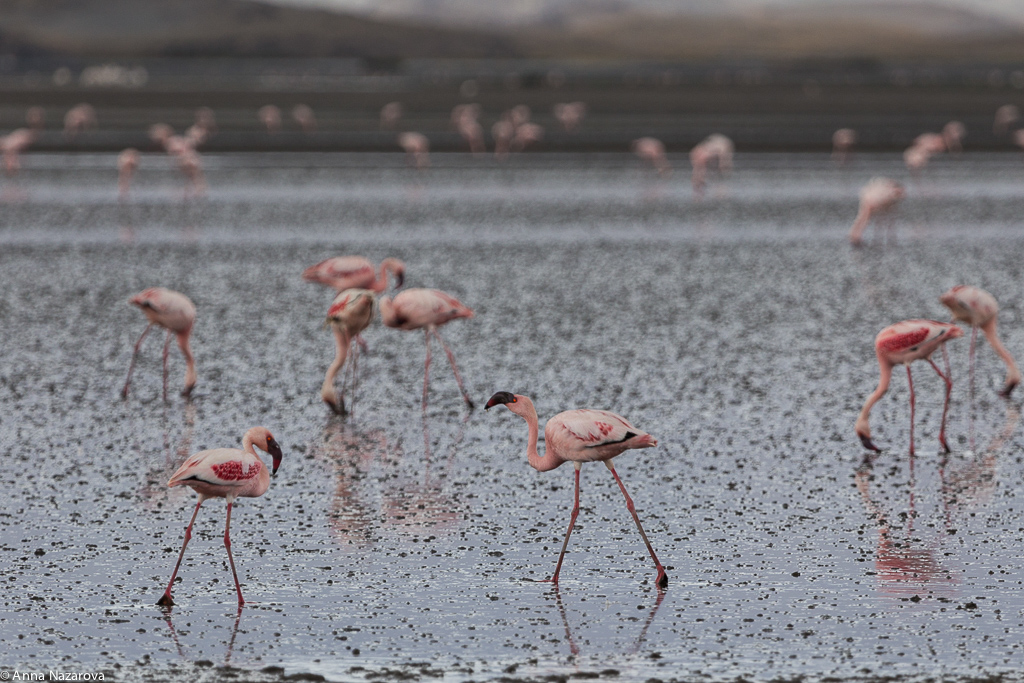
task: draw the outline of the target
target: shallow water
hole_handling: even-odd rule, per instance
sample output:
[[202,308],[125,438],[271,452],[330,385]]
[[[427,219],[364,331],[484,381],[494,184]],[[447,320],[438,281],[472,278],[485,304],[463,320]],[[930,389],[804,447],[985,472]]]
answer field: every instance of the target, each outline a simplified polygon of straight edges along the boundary
[[[899,155],[863,156],[839,170],[822,155],[739,155],[735,174],[695,200],[685,173],[657,180],[625,155],[522,156],[505,166],[437,154],[432,169],[417,174],[397,155],[244,155],[207,157],[208,196],[188,200],[165,158],[146,156],[130,201],[117,202],[113,156],[33,155],[17,180],[0,186],[2,364],[0,425],[4,577],[0,666],[29,671],[100,671],[118,679],[267,678],[313,673],[333,680],[561,680],[575,678],[723,680],[1021,677],[1024,493],[1019,404],[998,398],[1004,368],[983,341],[971,392],[965,338],[949,345],[954,377],[949,457],[937,453],[943,386],[927,365],[915,365],[918,456],[908,459],[908,387],[901,373],[872,415],[873,433],[889,450],[867,462],[852,427],[861,403],[878,381],[871,341],[879,329],[901,318],[946,316],[937,296],[959,281],[984,286],[1002,303],[1000,330],[1011,352],[1021,350],[1024,165],[1015,154],[942,158],[908,188],[908,199],[859,251],[845,243],[860,186],[874,175],[904,176]],[[625,453],[615,462],[671,581],[664,594],[615,484],[602,466],[583,468],[582,508],[558,589],[538,582],[552,572],[572,503],[572,468],[537,474],[525,462],[526,427],[505,409],[465,411],[443,354],[434,346],[429,409],[421,413],[423,336],[372,326],[346,420],[328,415],[317,391],[334,349],[323,319],[331,294],[297,277],[305,266],[339,252],[400,257],[407,263],[407,285],[445,289],[476,310],[476,317],[442,327],[478,407],[498,389],[531,395],[542,419],[574,406],[614,409],[659,439],[658,448]],[[195,496],[164,483],[189,452],[239,444],[243,430],[257,423],[271,427],[286,452],[282,468],[265,497],[238,501],[232,523],[233,549],[248,603],[239,615],[223,548],[224,503],[211,499],[201,510],[169,614],[154,606],[169,576]],[[193,338],[200,380],[192,401],[161,400],[160,337],[144,346],[128,401],[119,398],[133,342],[145,324],[126,298],[152,284],[188,293],[200,311]],[[184,363],[172,347],[170,388],[180,388]]]

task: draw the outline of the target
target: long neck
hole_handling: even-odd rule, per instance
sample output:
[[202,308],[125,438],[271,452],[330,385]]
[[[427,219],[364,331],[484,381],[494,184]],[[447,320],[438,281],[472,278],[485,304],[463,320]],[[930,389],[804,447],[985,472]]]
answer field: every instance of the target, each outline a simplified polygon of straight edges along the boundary
[[191,328],[186,332],[177,335],[179,346],[186,361],[186,369],[185,384],[188,389],[196,384],[197,378],[194,359],[190,346],[190,336]]
[[1008,369],[1008,375],[1007,380],[1017,382],[1021,380],[1021,375],[1012,356],[1002,343],[998,336],[996,318],[994,317],[981,327],[993,350],[1002,358]]
[[879,357],[880,371],[880,378],[879,383],[876,389],[866,400],[859,415],[856,425],[857,433],[870,436],[869,421],[868,423],[869,414],[873,406],[886,392],[890,383],[893,365]]
[[332,325],[336,340],[336,357],[328,369],[322,386],[321,395],[324,400],[335,400],[335,392],[333,385],[336,376],[344,364],[347,357],[349,346],[349,338],[347,332],[336,325]]
[[251,454],[260,459],[254,448],[254,430],[250,429],[243,435],[243,450]]
[[539,455],[537,446],[538,444],[539,430],[538,417],[534,406],[528,398],[523,397],[518,400],[524,401],[523,412],[519,413],[527,423],[529,431],[527,453],[529,464],[538,471],[548,471],[556,468],[564,461],[549,449],[545,456]]

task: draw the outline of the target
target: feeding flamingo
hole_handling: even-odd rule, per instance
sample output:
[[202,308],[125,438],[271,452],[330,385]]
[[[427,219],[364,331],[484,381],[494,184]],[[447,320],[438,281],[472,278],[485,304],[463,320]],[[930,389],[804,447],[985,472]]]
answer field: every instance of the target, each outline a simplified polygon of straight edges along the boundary
[[362,256],[340,256],[327,259],[305,269],[301,276],[305,280],[329,286],[340,292],[347,289],[367,289],[379,294],[385,291],[388,285],[388,272],[394,276],[397,287],[401,287],[404,281],[405,264],[397,258],[385,258],[380,264],[378,277],[371,262]]
[[850,242],[855,245],[859,245],[864,231],[873,216],[890,211],[905,195],[905,190],[902,184],[888,178],[879,177],[874,178],[864,185],[860,191],[860,202],[858,214],[851,228],[849,236]]
[[[337,414],[346,414],[346,410],[343,393],[340,397],[334,387],[334,379],[345,363],[351,347],[351,341],[359,335],[371,322],[375,299],[374,292],[364,289],[347,289],[337,295],[329,309],[327,319],[334,333],[336,341],[336,357],[329,367],[321,391],[322,400]],[[353,361],[358,357],[354,354]]]
[[882,450],[871,441],[869,415],[873,406],[887,391],[894,365],[906,365],[910,392],[910,454],[914,455],[913,427],[915,400],[910,365],[915,360],[926,360],[946,383],[945,400],[939,437],[940,444],[946,452],[950,450],[945,438],[945,425],[952,385],[951,377],[943,373],[931,359],[931,355],[947,341],[963,336],[962,329],[953,324],[921,319],[913,319],[899,322],[883,329],[875,338],[875,348],[880,370],[880,379],[876,390],[866,399],[855,425],[856,432],[865,448],[878,452]]
[[1001,342],[997,333],[997,323],[998,305],[995,299],[989,292],[974,286],[958,285],[941,295],[940,301],[949,308],[955,320],[966,323],[972,327],[969,355],[970,372],[973,380],[975,344],[978,328],[982,330],[993,349],[1007,365],[1007,375],[1003,390],[999,393],[1004,397],[1008,397],[1021,380],[1021,374],[1013,357]]
[[541,472],[554,469],[571,460],[575,469],[575,497],[570,522],[553,576],[546,581],[557,584],[564,556],[579,510],[580,474],[582,465],[587,462],[603,462],[611,472],[626,500],[627,507],[654,562],[657,570],[655,583],[660,589],[668,585],[667,574],[657,557],[636,513],[634,504],[612,464],[612,459],[629,449],[649,448],[657,445],[657,439],[636,428],[623,417],[609,411],[584,409],[561,412],[549,420],[545,427],[546,454],[540,457],[537,449],[538,431],[538,415],[530,398],[508,392],[497,392],[487,402],[486,409],[502,404],[526,421],[529,429],[527,455],[530,466]]
[[631,146],[632,151],[643,161],[649,163],[657,170],[660,175],[668,175],[671,171],[671,166],[667,160],[665,148],[661,141],[652,137],[643,137],[632,141]]
[[690,153],[690,158],[692,166],[692,183],[695,193],[701,194],[706,184],[707,170],[713,163],[717,165],[718,171],[723,174],[729,173],[732,169],[734,150],[734,145],[731,139],[721,134],[712,134],[692,149]]
[[438,290],[415,288],[402,291],[393,298],[382,297],[379,304],[383,323],[389,327],[405,330],[425,329],[426,355],[422,406],[426,410],[429,379],[429,369],[431,361],[430,338],[432,333],[442,345],[450,362],[457,384],[468,407],[473,410],[474,405],[465,389],[452,352],[439,334],[437,327],[457,318],[472,318],[475,313],[452,296]]
[[[164,594],[158,601],[158,605],[169,607],[174,605],[171,591],[187,545],[192,535],[192,528],[201,505],[205,500],[215,497],[225,497],[227,505],[224,542],[236,588],[238,605],[243,606],[244,602],[233,559],[229,533],[232,507],[235,497],[260,497],[268,490],[271,476],[276,474],[282,459],[282,450],[267,427],[252,427],[243,435],[243,449],[223,448],[201,451],[191,456],[171,477],[168,483],[170,487],[186,485],[194,489],[199,497],[193,514],[185,531],[184,541],[176,564]],[[272,471],[268,473],[267,468],[254,450],[254,445],[272,456]]]
[[197,380],[193,356],[190,347],[189,339],[194,324],[196,311],[192,302],[181,293],[160,287],[145,289],[128,301],[142,310],[149,322],[135,344],[122,394],[126,398],[128,394],[136,357],[143,341],[153,326],[157,325],[167,330],[163,354],[163,398],[167,400],[168,359],[171,334],[176,335],[179,346],[186,360],[185,386],[182,395],[188,397],[191,393]]

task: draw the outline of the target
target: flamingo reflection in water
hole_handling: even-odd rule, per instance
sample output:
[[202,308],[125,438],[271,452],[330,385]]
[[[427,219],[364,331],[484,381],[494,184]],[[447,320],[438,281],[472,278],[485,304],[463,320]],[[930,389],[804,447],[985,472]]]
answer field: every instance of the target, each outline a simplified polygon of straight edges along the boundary
[[[666,595],[666,591],[658,590],[656,594],[655,602],[648,614],[638,636],[626,653],[631,655],[637,653],[645,642],[648,631]],[[573,657],[580,655],[580,650],[572,633],[559,584],[555,583],[551,592],[554,596],[557,607],[561,616],[565,632],[565,637]]]
[[[168,627],[173,642],[179,656],[190,664],[204,658],[193,655],[188,655],[181,642],[172,620],[172,608],[164,608],[163,613],[163,618]],[[230,665],[242,615],[242,605],[238,605],[230,636],[226,644],[226,650],[222,667],[226,667]],[[196,639],[203,646],[209,645],[212,639],[208,634],[202,633]]]

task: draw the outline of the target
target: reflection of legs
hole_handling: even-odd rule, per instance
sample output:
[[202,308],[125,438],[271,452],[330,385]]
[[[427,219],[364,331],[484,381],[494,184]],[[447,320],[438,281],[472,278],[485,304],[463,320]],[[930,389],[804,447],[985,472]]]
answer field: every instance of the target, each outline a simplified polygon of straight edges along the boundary
[[173,584],[180,566],[187,544],[191,538],[193,525],[201,505],[205,498],[200,496],[195,508],[194,512],[186,529],[185,534],[184,541],[171,577],[164,594],[160,599],[157,604],[163,606],[173,606],[174,604],[171,593]]
[[169,350],[171,339],[171,331],[167,330],[163,352],[162,360],[163,366],[163,399],[165,403],[167,399],[168,373],[169,369]]
[[910,366],[909,363],[906,367],[908,376],[908,380],[910,392],[910,446],[909,453],[912,457],[914,454],[914,440],[913,436],[914,432],[915,397]]
[[453,353],[445,342],[435,328],[434,334],[442,346],[446,353],[453,371],[458,386],[466,403],[471,410],[475,407],[467,392],[463,384]]
[[424,411],[426,410],[428,397],[429,369],[431,361],[430,334],[430,328],[425,329],[426,356],[425,361],[425,368],[423,392],[422,403],[422,407]]
[[552,577],[545,581],[557,584],[560,571],[571,533],[572,533],[579,511],[580,475],[581,463],[574,463],[575,469],[575,487],[574,506],[571,515],[570,523],[567,531],[556,567],[555,571]]
[[149,323],[144,330],[138,339],[134,347],[125,384],[122,391],[122,396],[126,398],[128,394],[131,379],[134,368],[136,357],[145,338],[152,327],[153,323]]
[[227,504],[227,510],[224,539],[224,544],[227,551],[230,566],[235,583],[239,606],[243,605],[244,601],[240,587],[231,550],[231,543],[229,535],[230,520],[233,501],[229,498]]
[[606,460],[605,464],[611,472],[624,496],[627,504],[627,508],[632,516],[643,540],[656,566],[657,571],[656,584],[659,588],[665,588],[668,584],[668,579],[664,569],[657,557],[636,513],[634,503],[625,488],[623,483],[617,474],[610,460]]
[[928,361],[936,372],[944,381],[946,385],[945,397],[939,439],[941,445],[945,452],[949,452],[950,450],[945,437],[945,427],[950,400],[952,384],[951,376],[943,373],[933,361],[929,357]]

